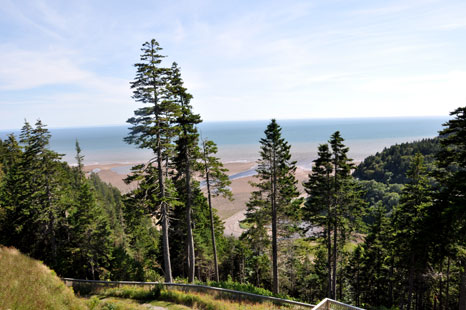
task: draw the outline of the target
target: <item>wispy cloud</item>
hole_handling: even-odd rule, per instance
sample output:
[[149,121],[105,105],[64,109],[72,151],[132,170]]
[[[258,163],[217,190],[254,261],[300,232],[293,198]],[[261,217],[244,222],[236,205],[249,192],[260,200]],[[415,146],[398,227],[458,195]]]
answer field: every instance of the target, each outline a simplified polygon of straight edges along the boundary
[[[96,1],[63,2],[51,0],[32,0],[28,2],[5,0],[0,8],[0,60],[0,105],[8,107],[8,117],[0,119],[13,126],[27,115],[47,114],[51,124],[64,122],[75,125],[85,122],[100,124],[123,122],[137,106],[130,98],[129,82],[134,78],[134,63],[138,61],[141,43],[154,37],[159,40],[167,57],[166,64],[176,60],[181,67],[186,86],[194,96],[193,107],[206,119],[256,119],[278,116],[286,118],[303,117],[406,115],[421,111],[426,114],[447,114],[452,105],[464,104],[466,95],[464,90],[466,66],[464,59],[466,44],[460,39],[466,35],[466,3],[462,1],[419,0],[411,1],[394,0],[382,3],[365,0],[357,2],[334,1],[254,1],[218,2],[210,0],[166,2],[160,1],[144,1],[137,4],[121,1]],[[82,109],[94,112],[85,114]]]

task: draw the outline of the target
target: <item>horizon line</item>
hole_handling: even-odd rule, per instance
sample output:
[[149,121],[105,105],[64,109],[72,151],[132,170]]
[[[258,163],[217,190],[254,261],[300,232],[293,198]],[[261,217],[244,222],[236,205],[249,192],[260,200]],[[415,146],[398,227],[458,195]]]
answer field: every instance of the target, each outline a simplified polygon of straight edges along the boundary
[[[279,121],[294,121],[317,120],[357,120],[380,119],[402,119],[415,118],[419,119],[422,118],[426,119],[433,118],[445,118],[451,115],[422,115],[412,116],[380,116],[340,117],[323,117],[301,118],[270,118],[254,119],[222,120],[203,120],[201,124],[204,123],[224,123],[255,122],[270,121],[271,119],[275,119]],[[111,127],[122,127],[128,125],[128,128],[131,127],[129,123],[121,123],[117,124],[98,124],[94,125],[74,126],[49,126],[45,123],[45,127],[49,129],[69,129],[88,128]],[[6,128],[4,129],[0,128],[0,132],[16,131],[20,131],[22,128]]]

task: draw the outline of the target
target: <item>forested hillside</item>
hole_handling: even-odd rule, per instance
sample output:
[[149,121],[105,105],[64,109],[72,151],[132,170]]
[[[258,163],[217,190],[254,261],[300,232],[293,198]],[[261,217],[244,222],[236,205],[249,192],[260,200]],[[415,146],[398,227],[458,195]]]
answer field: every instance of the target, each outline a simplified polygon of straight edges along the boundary
[[424,157],[425,163],[429,171],[433,169],[433,162],[435,159],[435,154],[439,151],[440,147],[438,138],[424,139],[419,141],[397,144],[386,148],[381,152],[365,158],[363,162],[358,165],[352,175],[360,180],[372,180],[388,184],[404,184],[408,182],[407,172],[410,164],[416,153],[421,153]]

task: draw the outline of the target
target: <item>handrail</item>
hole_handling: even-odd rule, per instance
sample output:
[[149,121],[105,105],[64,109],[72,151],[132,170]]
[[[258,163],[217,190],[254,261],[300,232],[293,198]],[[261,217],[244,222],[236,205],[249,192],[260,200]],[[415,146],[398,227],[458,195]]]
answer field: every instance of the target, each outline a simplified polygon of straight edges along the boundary
[[92,283],[108,285],[114,284],[117,285],[135,285],[144,286],[159,285],[181,287],[194,288],[198,288],[221,292],[251,297],[264,300],[271,301],[276,303],[293,305],[308,308],[314,309],[315,305],[284,299],[245,292],[228,289],[221,288],[202,285],[173,283],[155,282],[122,281],[111,281],[93,280],[89,280],[69,278],[61,278],[65,282],[88,283]]
[[317,305],[311,310],[364,310],[364,309],[346,304],[343,303],[332,299],[326,298]]

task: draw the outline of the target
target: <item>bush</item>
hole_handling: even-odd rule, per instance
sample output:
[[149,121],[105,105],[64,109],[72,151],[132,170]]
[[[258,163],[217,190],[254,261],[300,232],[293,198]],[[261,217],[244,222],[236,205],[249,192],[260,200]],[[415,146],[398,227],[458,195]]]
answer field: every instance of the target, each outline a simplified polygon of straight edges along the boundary
[[135,286],[127,286],[115,288],[111,288],[106,290],[101,294],[104,296],[111,296],[116,297],[133,299],[142,301],[146,301],[155,300],[159,298],[161,293],[162,287],[161,285],[156,285],[150,289],[134,287]]

